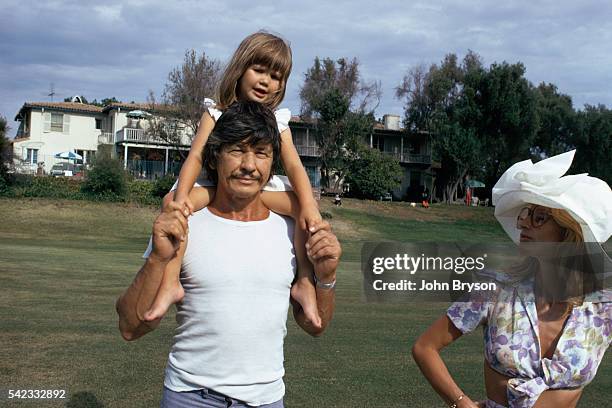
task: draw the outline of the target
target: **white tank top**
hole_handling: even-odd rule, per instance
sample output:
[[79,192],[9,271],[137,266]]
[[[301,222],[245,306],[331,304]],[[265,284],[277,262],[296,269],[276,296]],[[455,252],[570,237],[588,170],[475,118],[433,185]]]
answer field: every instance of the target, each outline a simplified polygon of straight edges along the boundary
[[195,213],[189,220],[189,237],[180,277],[185,294],[182,304],[177,305],[177,327],[166,370],[165,386],[174,391],[189,391],[205,387],[255,406],[271,403],[280,400],[284,395],[283,341],[286,334],[286,323],[291,285],[295,271],[295,259],[293,245],[293,220],[272,213],[263,221],[243,222],[217,217],[206,208]]

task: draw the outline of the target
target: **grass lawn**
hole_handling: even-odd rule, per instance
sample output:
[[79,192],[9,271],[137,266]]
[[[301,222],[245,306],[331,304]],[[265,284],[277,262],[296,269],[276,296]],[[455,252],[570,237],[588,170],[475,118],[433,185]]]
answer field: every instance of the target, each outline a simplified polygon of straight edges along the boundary
[[[114,305],[115,299],[130,282],[142,263],[141,259],[156,212],[153,208],[71,201],[0,199],[0,390],[15,389],[66,389],[71,396],[68,401],[0,402],[0,406],[31,407],[158,407],[163,381],[164,369],[175,325],[173,316],[168,316],[158,330],[135,342],[127,343],[119,336]],[[326,201],[321,208],[333,215],[332,223],[343,245],[344,255],[338,277],[337,310],[333,323],[323,337],[314,339],[306,335],[289,319],[285,344],[287,392],[285,402],[288,407],[438,407],[444,405],[421,375],[409,354],[412,341],[449,305],[443,304],[374,304],[363,301],[360,262],[361,244],[366,241],[398,241],[457,240],[479,242],[504,241],[506,237],[493,218],[492,209],[436,206],[428,210],[408,207],[403,203],[386,203],[343,200],[343,208],[336,208]],[[474,398],[484,398],[482,336],[478,333],[463,338],[444,351],[444,358],[460,386]],[[611,397],[612,381],[612,361],[608,355],[603,361],[595,380],[585,391],[580,406],[606,406]]]

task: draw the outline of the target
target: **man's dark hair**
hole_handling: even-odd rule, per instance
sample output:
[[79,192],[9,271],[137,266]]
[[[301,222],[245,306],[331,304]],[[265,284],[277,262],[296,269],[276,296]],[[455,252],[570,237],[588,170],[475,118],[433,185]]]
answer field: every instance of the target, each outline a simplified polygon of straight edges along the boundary
[[213,130],[207,141],[203,151],[203,165],[210,181],[218,182],[217,164],[220,153],[224,147],[236,144],[245,144],[252,147],[263,144],[271,144],[273,152],[273,161],[270,176],[277,167],[280,159],[280,134],[274,113],[264,105],[256,102],[250,101],[246,102],[236,102],[223,112],[217,121]]

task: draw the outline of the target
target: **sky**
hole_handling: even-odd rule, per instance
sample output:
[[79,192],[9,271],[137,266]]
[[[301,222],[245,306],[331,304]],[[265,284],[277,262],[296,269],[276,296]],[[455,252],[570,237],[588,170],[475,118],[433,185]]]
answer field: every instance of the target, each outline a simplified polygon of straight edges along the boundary
[[560,92],[570,95],[576,108],[600,103],[612,108],[612,2],[583,0],[505,1],[360,1],[230,1],[110,0],[100,1],[78,0],[0,0],[0,115],[7,117],[13,136],[20,123],[12,121],[24,102],[50,101],[49,90],[53,83],[56,102],[77,94],[92,100],[113,96],[122,101],[145,102],[150,89],[160,95],[171,69],[181,65],[186,49],[194,49],[223,62],[227,61],[241,40],[250,33],[263,29],[279,34],[291,43],[294,59],[293,69],[282,106],[297,114],[300,109],[299,92],[305,73],[316,56],[335,58],[358,58],[363,81],[381,81],[383,94],[375,115],[403,114],[403,101],[395,99],[395,90],[408,70],[416,66],[438,63],[450,52],[462,57],[470,50],[478,52],[486,66],[496,62],[523,63],[527,68],[526,77],[533,83],[554,83]]

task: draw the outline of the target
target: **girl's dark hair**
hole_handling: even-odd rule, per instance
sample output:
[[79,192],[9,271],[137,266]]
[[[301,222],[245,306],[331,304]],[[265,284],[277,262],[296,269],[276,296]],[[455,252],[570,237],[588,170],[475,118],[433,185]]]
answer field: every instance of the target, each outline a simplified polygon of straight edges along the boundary
[[207,172],[209,180],[216,183],[218,179],[217,166],[219,155],[224,147],[236,144],[245,144],[249,146],[268,144],[272,145],[273,155],[272,169],[270,176],[279,165],[280,157],[280,134],[275,116],[269,108],[259,103],[250,101],[236,102],[223,112],[217,121],[214,128],[205,145],[203,152],[203,166]]

